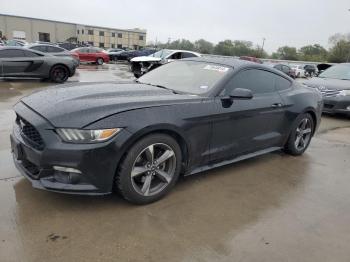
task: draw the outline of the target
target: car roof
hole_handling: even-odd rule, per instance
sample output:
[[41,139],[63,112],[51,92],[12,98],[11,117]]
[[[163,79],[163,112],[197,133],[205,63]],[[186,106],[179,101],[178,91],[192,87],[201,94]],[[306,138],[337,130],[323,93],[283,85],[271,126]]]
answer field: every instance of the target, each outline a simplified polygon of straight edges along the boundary
[[29,51],[30,52],[37,53],[44,56],[48,56],[48,54],[35,50],[28,50],[28,48],[27,47],[11,46],[4,46],[3,48],[2,46],[0,50],[10,50],[12,49]]

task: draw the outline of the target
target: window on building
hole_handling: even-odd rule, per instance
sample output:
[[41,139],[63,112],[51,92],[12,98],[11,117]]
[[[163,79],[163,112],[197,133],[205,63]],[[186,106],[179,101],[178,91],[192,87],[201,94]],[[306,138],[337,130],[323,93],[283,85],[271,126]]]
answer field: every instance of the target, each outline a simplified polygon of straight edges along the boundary
[[99,31],[99,36],[104,36],[104,31]]
[[111,48],[115,48],[115,44],[111,44]]
[[38,33],[39,35],[39,41],[46,42],[50,42],[50,34],[48,33],[40,32]]
[[144,40],[144,36],[143,35],[139,35],[139,40],[142,41]]
[[88,30],[88,35],[93,35],[94,33],[94,31],[92,30]]
[[123,38],[122,33],[118,33],[118,38],[122,38],[122,36]]
[[84,29],[81,30],[82,34],[84,34]]
[[104,48],[104,43],[99,43],[99,47],[102,48]]
[[79,34],[79,30],[77,30],[77,34]]
[[112,36],[113,37],[115,37],[115,33],[113,31]]
[[117,48],[122,49],[122,44],[117,44]]

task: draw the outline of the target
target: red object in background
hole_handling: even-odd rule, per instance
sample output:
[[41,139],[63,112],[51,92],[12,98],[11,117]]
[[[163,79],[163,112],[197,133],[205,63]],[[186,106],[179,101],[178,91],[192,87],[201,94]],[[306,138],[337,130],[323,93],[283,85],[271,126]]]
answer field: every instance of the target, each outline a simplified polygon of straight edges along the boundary
[[70,52],[71,56],[76,59],[79,60],[80,60],[78,53],[74,52]]
[[73,56],[77,55],[81,63],[82,62],[91,62],[98,63],[98,61],[102,58],[104,63],[108,63],[110,61],[109,56],[108,54],[103,51],[103,49],[91,47],[80,47],[82,48],[77,48],[71,51],[72,56]]
[[243,60],[249,61],[261,64],[263,63],[261,60],[255,57],[243,56],[241,56],[240,59]]

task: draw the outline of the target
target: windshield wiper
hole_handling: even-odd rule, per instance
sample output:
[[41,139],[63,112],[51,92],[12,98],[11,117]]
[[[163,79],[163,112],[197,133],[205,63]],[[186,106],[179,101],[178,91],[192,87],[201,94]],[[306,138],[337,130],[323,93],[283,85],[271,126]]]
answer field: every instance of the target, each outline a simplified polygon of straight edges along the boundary
[[141,82],[137,80],[135,81],[138,83],[148,85],[164,89],[168,90],[174,93],[175,94],[179,94],[178,92],[174,91],[174,90],[161,85],[154,84]]

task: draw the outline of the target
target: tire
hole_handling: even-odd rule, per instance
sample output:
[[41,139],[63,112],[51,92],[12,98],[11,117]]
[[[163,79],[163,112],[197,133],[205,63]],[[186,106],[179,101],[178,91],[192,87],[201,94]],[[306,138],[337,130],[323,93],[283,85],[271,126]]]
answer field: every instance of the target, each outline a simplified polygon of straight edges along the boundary
[[[118,169],[115,181],[117,189],[124,199],[135,204],[147,204],[159,200],[168,193],[177,182],[181,169],[182,158],[181,149],[175,139],[167,135],[155,133],[147,136],[135,143],[128,151]],[[151,165],[150,164],[151,159],[161,162]],[[153,152],[153,158],[152,156],[151,152]]]
[[[314,121],[312,117],[309,113],[305,113],[307,114],[302,114],[297,117],[294,124],[291,132],[287,142],[285,145],[284,150],[287,153],[291,155],[297,156],[301,155],[305,152],[309,145],[313,135],[314,131],[315,125]],[[305,129],[304,129],[302,125],[305,125]]]
[[103,65],[104,61],[104,59],[102,58],[97,58],[96,63],[98,65]]
[[68,69],[65,66],[61,65],[57,65],[53,67],[50,72],[50,80],[53,82],[58,83],[62,83],[66,81],[68,79],[69,75]]

